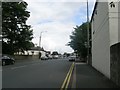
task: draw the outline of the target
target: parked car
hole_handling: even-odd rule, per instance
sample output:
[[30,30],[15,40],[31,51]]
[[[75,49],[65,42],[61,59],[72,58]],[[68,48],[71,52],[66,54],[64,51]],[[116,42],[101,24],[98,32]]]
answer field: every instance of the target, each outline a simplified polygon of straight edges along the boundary
[[47,60],[50,59],[46,56],[43,56],[42,55],[41,60]]
[[60,57],[57,55],[53,55],[53,59],[58,59]]
[[15,59],[7,56],[2,56],[2,66],[6,65],[13,64],[15,63]]
[[75,61],[76,57],[75,55],[71,55],[73,56],[69,56],[69,61]]
[[52,55],[48,55],[48,59],[52,59]]

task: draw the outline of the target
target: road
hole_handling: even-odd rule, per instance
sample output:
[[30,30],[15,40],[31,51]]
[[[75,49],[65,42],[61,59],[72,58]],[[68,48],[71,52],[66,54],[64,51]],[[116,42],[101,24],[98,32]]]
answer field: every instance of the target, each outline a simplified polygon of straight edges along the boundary
[[53,60],[42,60],[44,61],[39,60],[35,60],[27,62],[17,63],[14,64],[16,65],[8,65],[3,67],[2,78],[2,84],[3,88],[61,88],[61,87],[72,64],[72,62],[67,61],[69,60],[63,59],[64,60],[59,59],[55,59]]
[[[102,74],[90,66],[85,63],[78,62],[72,63],[74,62],[69,62],[68,59],[55,59],[51,60],[28,60],[20,62],[20,61],[15,63],[14,65],[9,65],[3,66],[2,71],[2,88],[29,88],[60,88],[81,88],[118,88],[118,86],[117,86]],[[74,66],[74,70],[73,68]]]

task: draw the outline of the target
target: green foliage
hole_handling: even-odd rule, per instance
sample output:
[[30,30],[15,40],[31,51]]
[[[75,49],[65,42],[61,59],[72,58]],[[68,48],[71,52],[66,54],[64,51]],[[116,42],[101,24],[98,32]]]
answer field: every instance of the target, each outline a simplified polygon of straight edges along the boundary
[[80,26],[75,26],[77,27],[73,29],[75,30],[73,31],[71,36],[70,34],[70,38],[71,40],[68,44],[73,50],[74,48],[74,51],[78,53],[78,55],[84,58],[87,56],[87,23],[84,23]]
[[12,53],[17,52],[27,50],[32,46],[33,46],[33,43],[31,41],[33,37],[33,30],[31,30],[31,26],[30,25],[26,25],[26,20],[29,18],[30,14],[27,10],[26,12],[27,4],[26,2],[2,2],[2,37],[3,35],[2,42],[2,49],[3,53],[8,54],[14,54]]
[[58,55],[58,52],[57,51],[53,51],[52,54],[53,55]]
[[71,56],[70,55],[70,53],[66,53],[66,51],[63,55],[67,57]]

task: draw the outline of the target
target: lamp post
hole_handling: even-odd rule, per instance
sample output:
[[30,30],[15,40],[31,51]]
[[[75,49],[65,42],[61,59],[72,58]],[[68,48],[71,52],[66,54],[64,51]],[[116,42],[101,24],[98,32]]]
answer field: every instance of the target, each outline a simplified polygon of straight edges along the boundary
[[40,33],[39,42],[39,47],[41,47],[41,36],[43,32]]
[[40,53],[41,49],[41,41],[42,33],[47,31],[43,31],[41,32],[40,33],[39,44],[39,59],[41,59],[41,51]]
[[40,32],[39,44],[39,47],[41,47],[41,42],[42,34],[43,32],[47,32],[48,31],[44,31]]

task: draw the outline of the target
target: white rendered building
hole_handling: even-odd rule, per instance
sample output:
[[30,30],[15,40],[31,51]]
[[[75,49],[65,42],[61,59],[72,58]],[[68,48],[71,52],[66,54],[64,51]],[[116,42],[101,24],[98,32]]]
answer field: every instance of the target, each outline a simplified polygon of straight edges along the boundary
[[[110,79],[114,77],[116,77],[118,79],[120,76],[120,75],[114,76],[117,75],[115,74],[120,72],[120,67],[119,70],[116,70],[116,67],[117,69],[119,65],[120,66],[118,62],[120,62],[120,46],[119,42],[120,44],[120,1],[115,2],[114,0],[109,0],[105,2],[100,2],[100,0],[97,0],[96,4],[95,5],[91,20],[92,36],[92,66],[102,73],[107,77]],[[117,48],[116,51],[114,51],[115,49],[113,48]],[[118,44],[119,44],[119,48],[118,49]],[[120,80],[116,81],[118,82],[119,81],[120,83]]]

